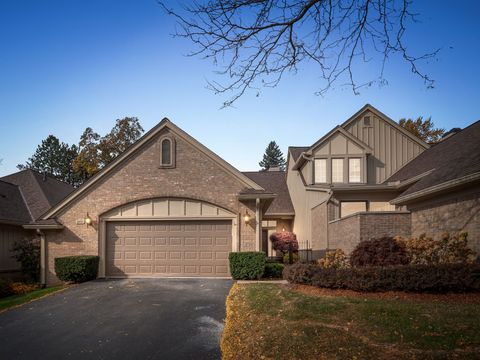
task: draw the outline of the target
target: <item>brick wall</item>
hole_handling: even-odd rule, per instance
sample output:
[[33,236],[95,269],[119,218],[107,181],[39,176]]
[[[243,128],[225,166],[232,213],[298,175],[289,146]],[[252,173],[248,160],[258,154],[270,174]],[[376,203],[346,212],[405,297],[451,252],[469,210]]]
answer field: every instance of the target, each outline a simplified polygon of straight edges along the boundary
[[423,233],[430,237],[437,238],[444,232],[456,233],[462,231],[467,231],[469,244],[471,248],[480,253],[480,192],[478,188],[450,194],[447,194],[424,202],[415,204],[408,207],[412,214],[412,235],[416,237]]
[[[157,197],[179,197],[196,199],[213,203],[241,215],[248,207],[250,214],[255,213],[255,202],[243,203],[237,201],[237,194],[245,188],[244,184],[213,161],[188,143],[176,136],[176,167],[172,169],[159,169],[158,138],[166,133],[164,132],[147,143],[131,157],[99,181],[92,189],[85,192],[56,217],[66,227],[60,231],[50,231],[47,235],[47,284],[59,282],[54,273],[54,257],[85,254],[99,255],[98,221],[101,215],[109,210],[126,203],[138,200]],[[240,236],[240,249],[244,251],[255,250],[255,228],[239,220]],[[75,220],[84,218],[87,212],[94,221],[93,226],[77,225]]]
[[411,217],[410,213],[402,212],[381,213],[379,212],[362,212],[343,218],[329,222],[328,229],[329,240],[328,245],[328,249],[342,249],[347,253],[351,252],[360,241],[368,240],[375,238],[386,236],[394,236],[398,235],[406,237],[410,236],[411,232]]

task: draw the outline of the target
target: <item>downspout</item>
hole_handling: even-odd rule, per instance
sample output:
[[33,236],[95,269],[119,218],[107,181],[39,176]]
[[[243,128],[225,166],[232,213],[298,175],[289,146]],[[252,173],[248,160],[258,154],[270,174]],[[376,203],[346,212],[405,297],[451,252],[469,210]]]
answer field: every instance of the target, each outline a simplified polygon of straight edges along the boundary
[[260,199],[258,198],[256,198],[256,245],[256,251],[260,251],[261,249],[261,220],[260,215],[261,217],[260,208]]
[[46,287],[46,236],[44,232],[39,229],[35,230],[40,237],[40,283],[42,288]]

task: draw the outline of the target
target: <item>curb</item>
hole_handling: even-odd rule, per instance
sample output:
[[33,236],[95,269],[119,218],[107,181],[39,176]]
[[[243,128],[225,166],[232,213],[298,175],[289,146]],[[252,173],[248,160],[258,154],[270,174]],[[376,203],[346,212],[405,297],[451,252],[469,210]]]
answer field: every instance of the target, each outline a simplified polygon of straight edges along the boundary
[[289,283],[285,280],[237,280],[236,283],[239,284],[287,284]]

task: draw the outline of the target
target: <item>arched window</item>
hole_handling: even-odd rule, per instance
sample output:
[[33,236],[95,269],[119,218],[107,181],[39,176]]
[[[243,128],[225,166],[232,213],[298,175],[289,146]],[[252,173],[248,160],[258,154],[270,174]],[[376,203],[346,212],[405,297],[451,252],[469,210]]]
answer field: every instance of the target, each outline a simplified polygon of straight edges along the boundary
[[174,167],[174,161],[175,157],[174,150],[174,140],[169,137],[165,137],[160,140],[160,166],[163,167]]

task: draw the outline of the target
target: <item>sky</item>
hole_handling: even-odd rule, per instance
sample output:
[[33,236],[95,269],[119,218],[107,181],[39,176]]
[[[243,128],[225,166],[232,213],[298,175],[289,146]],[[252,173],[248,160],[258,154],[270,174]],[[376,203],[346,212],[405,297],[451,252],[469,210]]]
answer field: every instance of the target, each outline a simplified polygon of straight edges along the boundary
[[[373,86],[362,90],[360,95],[354,95],[351,90],[336,87],[323,96],[314,95],[322,86],[316,67],[306,64],[297,74],[287,75],[278,87],[249,92],[231,108],[221,109],[225,96],[215,94],[206,88],[207,80],[216,79],[217,65],[197,57],[185,56],[194,49],[188,40],[172,37],[176,22],[164,13],[155,0],[82,0],[56,1],[0,0],[0,160],[0,176],[16,171],[16,165],[25,162],[34,152],[41,140],[52,134],[68,144],[77,143],[83,130],[88,126],[103,135],[111,129],[116,119],[131,116],[137,116],[146,131],[166,117],[240,170],[256,170],[269,141],[275,140],[286,155],[288,146],[311,145],[332,128],[346,120],[366,103],[370,103],[395,120],[405,117],[431,116],[436,126],[447,129],[467,126],[480,118],[480,70],[478,66],[480,55],[480,27],[478,21],[480,2],[472,0],[458,2],[414,0],[414,10],[420,14],[420,21],[407,29],[408,48],[419,53],[441,48],[437,59],[421,66],[436,81],[434,89],[427,89],[421,80],[412,74],[407,64],[395,57],[386,65],[387,86]],[[367,63],[359,70],[364,74],[374,73],[373,63]]]

